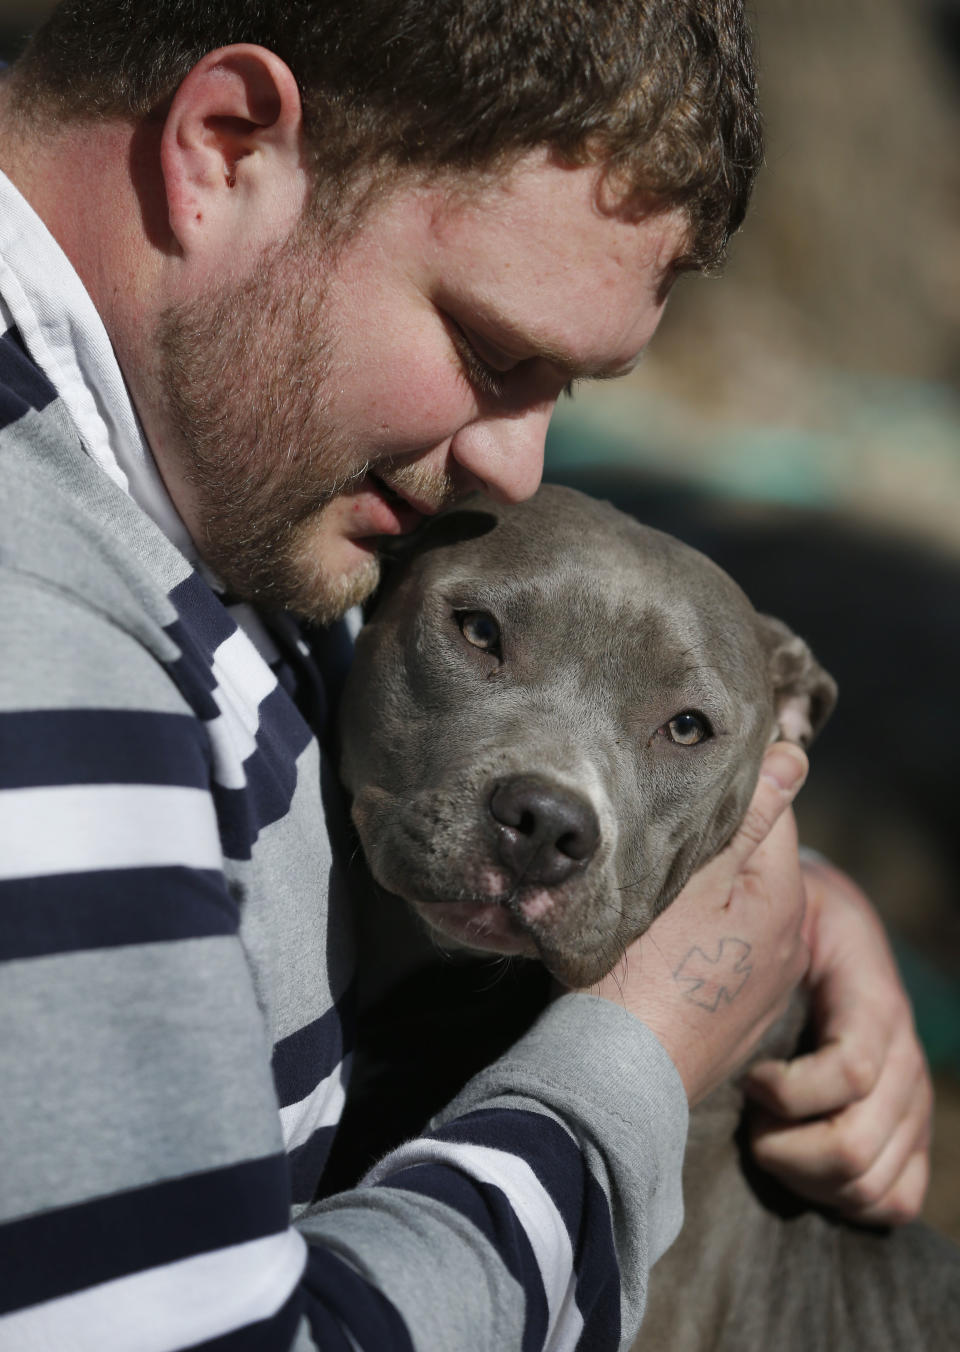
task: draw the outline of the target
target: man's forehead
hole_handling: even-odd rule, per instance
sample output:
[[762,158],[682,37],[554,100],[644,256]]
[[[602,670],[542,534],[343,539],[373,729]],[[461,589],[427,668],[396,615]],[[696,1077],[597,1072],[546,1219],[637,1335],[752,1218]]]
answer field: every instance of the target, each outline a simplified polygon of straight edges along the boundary
[[[521,240],[527,235],[540,246],[563,237],[595,237],[606,250],[618,234],[625,254],[636,254],[638,242],[654,235],[643,227],[667,221],[678,246],[660,261],[661,282],[670,278],[685,255],[690,229],[689,217],[682,210],[625,197],[611,186],[605,166],[598,164],[569,165],[561,163],[546,149],[508,162],[497,169],[453,174],[423,185],[430,196],[431,227],[441,238],[466,220],[472,225],[481,217],[494,230],[513,231]],[[641,263],[655,262],[641,246]]]
[[601,359],[595,362],[572,346],[566,346],[553,334],[514,316],[510,311],[485,303],[483,299],[476,299],[473,306],[478,322],[487,330],[496,334],[500,343],[504,344],[508,353],[520,360],[536,357],[547,362],[569,379],[596,380],[611,380],[630,374],[636,367],[640,359],[640,353],[624,361]]

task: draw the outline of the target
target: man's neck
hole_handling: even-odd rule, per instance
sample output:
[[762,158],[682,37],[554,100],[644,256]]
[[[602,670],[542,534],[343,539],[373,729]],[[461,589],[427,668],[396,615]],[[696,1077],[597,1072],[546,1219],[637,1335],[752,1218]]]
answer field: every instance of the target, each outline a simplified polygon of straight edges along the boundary
[[169,228],[160,159],[161,122],[114,119],[63,121],[19,112],[8,81],[0,82],[0,168],[39,216],[78,274],[102,321],[155,455],[155,432],[146,403],[154,360],[152,346],[156,320],[164,305],[164,268],[178,248]]
[[152,272],[151,261],[154,240],[161,248],[170,234],[161,215],[162,187],[157,191],[157,146],[150,147],[150,135],[119,120],[61,124],[28,121],[10,106],[9,90],[0,90],[0,168],[37,213],[74,267],[99,312],[118,352],[122,354],[133,314],[139,317],[137,327],[141,334]]

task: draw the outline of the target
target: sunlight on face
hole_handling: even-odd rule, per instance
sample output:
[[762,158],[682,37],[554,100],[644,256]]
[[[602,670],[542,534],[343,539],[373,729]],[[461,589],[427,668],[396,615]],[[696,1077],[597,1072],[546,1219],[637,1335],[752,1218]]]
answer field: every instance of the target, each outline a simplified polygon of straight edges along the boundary
[[158,335],[164,394],[177,428],[179,468],[190,494],[189,522],[205,559],[237,595],[325,622],[370,593],[380,575],[375,550],[383,537],[405,533],[450,499],[479,487],[508,502],[528,497],[539,483],[547,424],[558,395],[575,379],[605,378],[628,370],[651,337],[663,310],[673,263],[684,247],[685,222],[674,212],[631,221],[598,210],[596,168],[561,168],[538,155],[457,197],[442,186],[405,184],[373,206],[355,233],[332,259],[306,225],[262,257],[252,274],[166,313]]

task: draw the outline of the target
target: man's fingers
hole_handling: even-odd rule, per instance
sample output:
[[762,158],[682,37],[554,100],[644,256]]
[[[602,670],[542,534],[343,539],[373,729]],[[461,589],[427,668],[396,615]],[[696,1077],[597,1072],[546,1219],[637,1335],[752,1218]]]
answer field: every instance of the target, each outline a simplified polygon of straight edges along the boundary
[[764,757],[757,786],[745,817],[734,837],[717,860],[723,860],[731,878],[738,874],[757,848],[766,838],[777,820],[792,801],[805,780],[808,768],[807,758],[799,746],[786,742],[778,742],[769,748]]
[[858,1036],[846,1036],[791,1061],[765,1061],[752,1066],[743,1083],[747,1094],[781,1118],[797,1120],[830,1114],[867,1097],[875,1087],[882,1063],[881,1055],[874,1056]]
[[[854,1218],[868,1217],[874,1223],[891,1223],[914,1216],[922,1200],[926,1179],[913,1157],[925,1154],[929,1135],[929,1085],[925,1075],[901,1077],[895,1066],[886,1068],[873,1094],[832,1117],[808,1122],[787,1122],[761,1108],[751,1119],[751,1141],[758,1163],[796,1191],[814,1201],[829,1205]],[[891,1133],[887,1124],[892,1120],[898,1124]],[[909,1169],[909,1186],[901,1181]]]
[[[752,1145],[759,1162],[785,1185],[813,1202],[830,1207],[848,1218],[871,1224],[901,1224],[916,1218],[922,1207],[929,1180],[929,1161],[925,1132],[917,1139],[915,1122],[905,1123],[865,1173],[839,1186],[835,1175],[819,1176],[814,1166],[817,1150],[807,1142],[799,1149],[805,1128],[792,1128],[785,1134],[776,1119],[761,1113],[752,1125]],[[847,1158],[846,1168],[854,1167],[854,1158]]]
[[[811,947],[810,989],[818,1049],[791,1062],[766,1062],[752,1067],[742,1084],[756,1105],[749,1117],[752,1146],[757,1162],[798,1194],[866,1224],[897,1224],[917,1216],[927,1184],[932,1090],[923,1052],[916,1038],[911,1012],[881,925],[861,892],[823,860],[804,860],[807,906],[805,935]],[[754,869],[770,841],[755,851],[749,867]]]
[[891,1188],[877,1201],[850,1214],[861,1223],[872,1225],[897,1225],[907,1223],[919,1217],[929,1184],[930,1173],[928,1152],[924,1147],[913,1154]]
[[[913,1174],[915,1161],[918,1155],[926,1155],[926,1132],[918,1139],[919,1124],[915,1118],[904,1122],[888,1143],[869,1170],[840,1189],[837,1195],[836,1205],[842,1214],[852,1217],[876,1216],[881,1205],[891,1210],[891,1199],[901,1191],[901,1181],[908,1170]],[[918,1209],[923,1199],[922,1194],[917,1200]]]

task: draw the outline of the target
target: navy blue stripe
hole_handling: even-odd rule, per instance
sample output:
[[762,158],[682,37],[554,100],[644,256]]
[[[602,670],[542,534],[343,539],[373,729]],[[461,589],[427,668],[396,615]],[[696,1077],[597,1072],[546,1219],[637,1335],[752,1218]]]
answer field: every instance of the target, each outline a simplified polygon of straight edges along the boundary
[[580,1345],[602,1352],[616,1352],[621,1342],[621,1288],[619,1264],[615,1246],[610,1211],[606,1196],[596,1180],[587,1172],[581,1230],[575,1249],[577,1278],[576,1301],[584,1322]]
[[165,628],[164,632],[176,643],[182,655],[174,662],[167,665],[166,670],[199,720],[211,721],[217,718],[221,711],[213,695],[217,683],[211,667],[203,656],[199,656],[191,647],[187,630],[178,622]]
[[336,1126],[320,1127],[301,1145],[288,1153],[291,1178],[291,1195],[294,1203],[308,1203],[313,1201],[318,1191],[321,1177],[327,1161],[336,1131]]
[[578,1145],[559,1124],[544,1115],[521,1110],[488,1110],[471,1113],[430,1134],[438,1139],[468,1142],[509,1151],[527,1161],[556,1205],[570,1237],[575,1259],[577,1305],[584,1319],[583,1345],[601,1352],[619,1346],[620,1320],[620,1293],[619,1270],[607,1201],[602,1189],[590,1172]]
[[[297,784],[297,760],[314,736],[287,691],[278,685],[259,703],[255,749],[243,763],[245,786],[233,790],[214,783],[212,787],[224,854],[232,860],[248,860],[262,829],[287,815]],[[239,628],[218,596],[196,575],[192,575],[168,594],[182,616],[165,631],[180,649],[180,657],[167,668],[187,702],[201,721],[213,721],[221,712],[214,696],[216,681],[212,667],[215,650]]]
[[314,1344],[322,1352],[356,1352],[356,1344],[351,1342],[338,1319],[320,1304],[313,1302],[307,1306],[308,1320]]
[[324,1350],[338,1346],[330,1337],[330,1316],[336,1318],[351,1334],[360,1348],[377,1352],[413,1352],[413,1345],[405,1324],[397,1309],[379,1290],[364,1279],[331,1251],[312,1248],[303,1280],[308,1294],[307,1314],[318,1346]]
[[218,597],[201,577],[194,571],[167,595],[177,611],[178,619],[164,628],[165,632],[180,651],[180,657],[168,666],[169,671],[187,701],[200,719],[209,721],[219,717],[220,709],[212,694],[217,684],[213,671],[214,651],[235,633],[238,627]]
[[241,789],[228,789],[214,783],[212,789],[220,824],[221,840],[225,856],[236,860],[248,860],[261,830],[284,817],[288,813],[297,783],[297,760],[312,738],[312,733],[286,692],[278,686],[260,704],[256,749],[243,763],[246,786]]
[[272,1068],[280,1108],[304,1100],[319,1083],[333,1071],[353,1048],[355,1029],[355,991],[351,985],[335,1005],[320,1017],[277,1042],[272,1053]]
[[285,1231],[289,1220],[289,1196],[286,1158],[280,1155],[180,1178],[36,1215],[0,1226],[0,1270],[4,1274],[0,1292],[0,1314],[178,1260]]
[[284,1352],[292,1346],[304,1312],[305,1300],[303,1290],[298,1286],[291,1297],[277,1313],[266,1319],[181,1350],[181,1352]]
[[31,359],[16,328],[10,328],[0,338],[0,429],[20,419],[31,409],[39,411],[57,399],[57,392],[47,378]]
[[120,710],[86,709],[55,709],[0,714],[0,789],[75,784],[151,784],[205,788],[210,780],[209,744],[202,726],[190,715]]
[[468,1219],[494,1246],[508,1270],[524,1291],[526,1312],[521,1352],[534,1352],[543,1347],[549,1324],[549,1311],[539,1267],[523,1226],[518,1220],[504,1193],[492,1185],[480,1183],[457,1170],[454,1165],[424,1164],[409,1167],[384,1179],[384,1185],[431,1197],[449,1206]]
[[326,728],[330,707],[329,692],[327,688],[328,669],[325,663],[317,657],[317,639],[331,631],[304,627],[290,613],[271,614],[269,627],[271,635],[283,657],[272,667],[279,682],[290,695],[307,722],[317,735],[322,737]]
[[0,960],[24,959],[60,953],[232,934],[238,929],[238,910],[221,873],[176,866],[64,874],[0,882]]
[[236,631],[238,627],[220,598],[196,572],[192,572],[187,578],[169,592],[169,599],[176,609],[191,637],[210,664],[216,649]]

